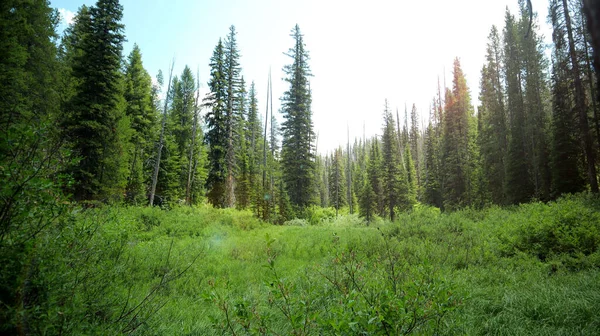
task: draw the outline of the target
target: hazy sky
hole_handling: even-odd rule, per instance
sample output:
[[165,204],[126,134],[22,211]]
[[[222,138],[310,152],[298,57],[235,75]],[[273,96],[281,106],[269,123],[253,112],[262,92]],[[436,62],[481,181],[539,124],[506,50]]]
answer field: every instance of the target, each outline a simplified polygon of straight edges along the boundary
[[[179,75],[186,64],[195,72],[199,69],[203,91],[209,78],[209,60],[219,38],[226,36],[232,23],[236,27],[241,58],[242,73],[248,83],[256,81],[260,110],[264,115],[268,70],[272,69],[275,112],[279,107],[279,98],[287,88],[282,79],[282,66],[292,61],[283,54],[294,44],[289,32],[298,22],[311,58],[314,125],[319,137],[319,152],[326,152],[346,142],[346,126],[349,125],[351,137],[362,137],[364,124],[367,136],[381,133],[384,98],[388,99],[392,110],[398,108],[403,119],[405,103],[410,108],[414,102],[421,115],[427,116],[432,97],[436,93],[438,76],[443,83],[445,70],[447,86],[451,85],[451,69],[454,58],[459,57],[469,85],[474,106],[478,103],[480,71],[484,61],[487,39],[492,23],[502,29],[506,6],[517,15],[518,0],[466,0],[414,1],[388,0],[352,1],[308,0],[298,1],[256,0],[252,1],[206,0],[123,0],[126,40],[124,52],[127,56],[134,42],[140,46],[145,67],[154,78],[160,68],[166,75],[172,56],[176,59],[175,73]],[[93,5],[96,1],[51,0],[52,6],[57,7],[67,22],[82,4]],[[550,30],[546,22],[548,0],[532,0],[534,11],[538,12],[542,35],[550,42]]]

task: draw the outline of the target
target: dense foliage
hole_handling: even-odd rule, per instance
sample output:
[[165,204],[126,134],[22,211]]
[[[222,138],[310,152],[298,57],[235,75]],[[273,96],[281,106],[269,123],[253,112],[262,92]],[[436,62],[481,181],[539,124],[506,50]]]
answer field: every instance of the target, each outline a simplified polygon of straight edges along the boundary
[[119,0],[99,0],[92,6],[82,6],[62,37],[56,35],[59,16],[46,0],[4,0],[0,6],[0,334],[202,334],[206,333],[341,334],[452,334],[593,333],[599,329],[598,308],[600,253],[598,178],[600,138],[598,59],[580,0],[549,0],[549,15],[553,43],[549,60],[535,14],[520,0],[518,16],[506,11],[503,29],[492,27],[481,73],[479,104],[475,110],[459,58],[454,61],[450,88],[439,85],[431,106],[427,128],[421,128],[418,107],[405,108],[404,119],[383,101],[381,136],[353,140],[329,153],[318,153],[313,125],[310,57],[298,24],[291,31],[290,63],[282,68],[288,88],[281,98],[282,125],[274,114],[271,74],[266,92],[264,124],[259,109],[259,89],[244,80],[235,26],[217,43],[210,60],[209,94],[200,98],[199,74],[186,65],[181,74],[151,77],[144,68],[141,49],[135,45],[126,59],[122,53],[126,37]]

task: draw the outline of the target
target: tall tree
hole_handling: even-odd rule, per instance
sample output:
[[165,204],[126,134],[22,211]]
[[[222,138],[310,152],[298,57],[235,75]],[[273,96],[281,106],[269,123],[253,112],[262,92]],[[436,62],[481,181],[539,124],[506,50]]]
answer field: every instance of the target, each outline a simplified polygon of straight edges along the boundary
[[302,208],[308,206],[311,199],[314,168],[314,156],[312,140],[314,136],[313,126],[310,109],[311,97],[308,85],[308,77],[312,75],[308,64],[309,58],[299,26],[297,24],[292,30],[291,34],[295,43],[286,55],[293,59],[292,64],[286,65],[283,69],[286,75],[285,81],[289,84],[289,88],[282,97],[282,110],[284,121],[281,128],[283,134],[281,158],[283,177],[291,202],[295,207]]
[[551,122],[552,134],[551,164],[552,176],[552,190],[554,198],[564,193],[578,192],[584,189],[585,185],[580,168],[582,160],[579,143],[576,111],[572,105],[573,98],[569,75],[569,57],[566,39],[566,28],[562,16],[564,12],[560,9],[561,4],[560,0],[554,0],[550,2],[549,14],[553,29],[553,37],[554,47],[552,61],[552,118]]
[[487,183],[486,188],[494,204],[504,204],[506,197],[504,192],[505,180],[505,153],[508,141],[507,137],[506,116],[503,87],[501,83],[502,73],[502,52],[500,44],[500,38],[496,26],[492,26],[488,39],[486,58],[486,63],[482,69],[479,99],[481,103],[478,109],[478,117],[481,121],[478,130],[478,140],[480,148],[483,172]]
[[30,1],[9,0],[0,2],[0,196],[0,278],[0,334],[7,335],[32,334],[38,332],[30,323],[45,312],[38,308],[45,306],[45,294],[35,275],[44,267],[44,262],[38,259],[37,244],[33,240],[43,228],[52,223],[61,210],[62,197],[58,188],[62,183],[59,178],[62,143],[56,127],[62,95],[62,78],[64,74],[56,58],[57,53],[55,28],[59,20],[58,13],[51,8],[48,1]]
[[[421,136],[419,128],[419,117],[417,109],[414,103],[411,110],[410,120],[409,139],[411,158],[412,163],[414,164],[415,181],[415,190],[414,188],[415,195],[420,195],[421,179],[421,161],[420,148],[419,144],[421,140]],[[405,157],[405,162],[409,162],[408,161]],[[406,166],[407,171],[408,170],[409,166]]]
[[562,0],[562,8],[567,34],[567,38],[569,54],[572,69],[571,74],[573,81],[575,92],[575,109],[578,115],[579,121],[580,132],[584,147],[584,152],[586,161],[588,182],[592,192],[599,193],[596,170],[596,162],[595,158],[596,154],[593,143],[589,126],[585,94],[583,86],[579,62],[575,46],[573,30],[567,0]]
[[227,81],[225,75],[225,52],[223,44],[220,39],[213,52],[210,65],[211,69],[211,77],[208,85],[212,93],[204,100],[209,109],[205,116],[206,127],[208,128],[205,140],[209,148],[209,153],[208,158],[209,164],[208,176],[206,182],[208,193],[208,199],[211,204],[216,207],[226,207],[226,199],[225,197],[227,172],[226,165],[226,154],[229,143],[227,138],[228,132],[226,119],[227,97]]
[[526,139],[526,119],[522,88],[522,63],[521,36],[513,15],[507,9],[505,17],[504,44],[505,60],[505,78],[506,84],[507,106],[509,113],[509,134],[508,151],[506,161],[506,193],[509,203],[517,204],[529,201],[533,195],[534,189],[528,163],[530,159],[528,155]]
[[396,132],[396,127],[394,118],[390,110],[386,99],[384,107],[384,120],[382,142],[383,146],[382,155],[382,162],[381,166],[383,171],[382,178],[384,201],[387,208],[387,214],[392,222],[395,220],[395,210],[406,198],[408,189],[405,177],[403,174],[403,165],[400,156],[398,141],[398,136]]
[[129,157],[129,167],[126,190],[126,197],[129,202],[137,204],[146,198],[147,181],[146,177],[151,175],[148,163],[152,154],[152,149],[155,138],[157,122],[157,112],[154,104],[151,77],[143,67],[141,51],[135,43],[126,63],[125,75],[124,96],[126,104],[125,113],[129,118],[132,130],[131,143]]
[[79,51],[73,60],[72,73],[77,84],[76,93],[70,102],[64,125],[65,133],[72,147],[73,156],[80,160],[69,169],[75,181],[73,193],[76,200],[101,200],[121,194],[125,184],[126,169],[122,155],[125,145],[129,127],[124,116],[121,65],[121,53],[124,40],[124,26],[120,23],[123,9],[118,0],[98,0],[95,6],[89,8],[89,20],[81,21],[83,33],[77,47]]
[[529,11],[525,8],[525,2],[521,0],[520,4],[521,18],[519,27],[521,36],[525,36],[525,30],[530,32],[522,39],[520,48],[522,53],[522,81],[525,116],[525,141],[529,159],[529,168],[534,188],[533,196],[538,199],[548,200],[550,195],[551,177],[549,166],[549,155],[547,135],[547,123],[548,105],[545,101],[549,94],[546,81],[545,69],[547,69],[547,62],[544,55],[545,48],[543,39],[537,35],[539,28],[536,22],[537,15],[533,13],[528,20]]
[[443,159],[444,165],[443,172],[445,181],[443,186],[444,200],[444,208],[453,209],[471,204],[472,198],[472,174],[475,169],[474,165],[475,151],[474,145],[475,141],[475,122],[467,84],[459,60],[455,58],[453,70],[453,91],[447,90],[445,101],[446,105],[443,124],[444,136]]
[[248,177],[252,210],[256,214],[258,214],[258,208],[262,200],[261,186],[260,181],[263,136],[262,135],[262,123],[259,118],[258,107],[257,94],[254,82],[252,82],[250,86],[249,95],[249,102],[248,106],[247,119],[245,123],[244,133],[246,137],[248,157],[249,179]]
[[329,189],[330,201],[332,205],[336,210],[336,216],[340,208],[347,205],[346,183],[345,179],[344,162],[342,150],[341,148],[337,148],[331,155],[331,161],[329,181]]
[[225,98],[225,130],[227,137],[225,156],[226,168],[225,191],[225,206],[230,207],[235,206],[235,188],[236,180],[234,176],[237,170],[236,155],[235,147],[236,143],[235,139],[239,137],[238,131],[239,129],[238,124],[240,119],[240,115],[243,114],[243,106],[239,106],[239,96],[243,89],[240,76],[241,70],[239,60],[240,57],[238,48],[235,28],[232,24],[224,45],[224,76],[226,85]]

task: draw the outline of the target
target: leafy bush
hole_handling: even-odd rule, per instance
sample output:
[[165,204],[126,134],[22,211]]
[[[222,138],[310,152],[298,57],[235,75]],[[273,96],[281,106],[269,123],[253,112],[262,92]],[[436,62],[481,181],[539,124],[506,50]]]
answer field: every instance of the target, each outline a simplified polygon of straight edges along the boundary
[[326,208],[314,205],[309,207],[305,210],[304,217],[311,225],[319,225],[329,221],[335,218],[336,214],[335,209],[330,207]]
[[518,218],[521,222],[515,230],[516,236],[513,243],[514,249],[537,256],[542,261],[558,257],[572,266],[579,264],[581,260],[597,252],[600,246],[600,213],[595,209],[585,205],[578,196],[567,196],[549,204],[549,206],[539,203],[525,205],[520,209]]

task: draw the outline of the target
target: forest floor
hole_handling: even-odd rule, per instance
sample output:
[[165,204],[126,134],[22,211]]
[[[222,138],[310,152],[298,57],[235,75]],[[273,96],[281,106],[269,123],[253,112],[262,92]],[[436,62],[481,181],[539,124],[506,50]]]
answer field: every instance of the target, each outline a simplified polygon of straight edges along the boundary
[[50,305],[44,308],[48,328],[74,334],[202,335],[233,334],[303,335],[396,334],[591,335],[600,333],[600,200],[586,194],[567,197],[551,203],[534,203],[508,208],[493,207],[485,210],[465,210],[447,214],[433,208],[418,206],[411,213],[401,214],[395,223],[379,220],[368,225],[354,214],[331,217],[328,211],[314,212],[311,222],[296,219],[280,227],[262,223],[246,211],[218,210],[205,206],[165,210],[136,207],[107,207],[73,214],[60,230],[62,236],[40,240],[36,249],[45,264],[40,270]]

